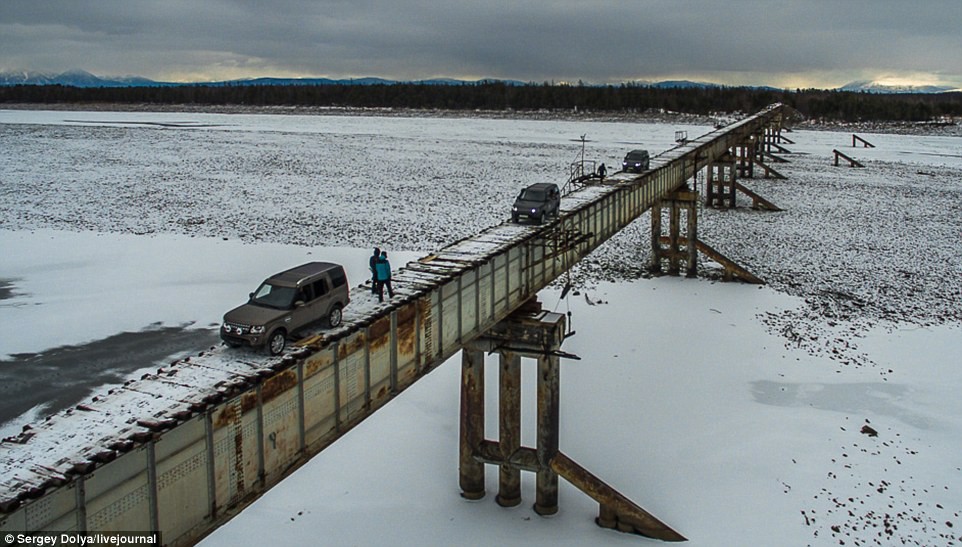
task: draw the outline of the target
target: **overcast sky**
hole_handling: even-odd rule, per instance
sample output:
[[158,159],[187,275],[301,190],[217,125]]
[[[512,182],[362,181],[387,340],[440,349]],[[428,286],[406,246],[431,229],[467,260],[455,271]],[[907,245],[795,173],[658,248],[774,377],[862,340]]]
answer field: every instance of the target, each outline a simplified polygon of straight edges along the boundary
[[889,83],[941,84],[962,87],[962,0],[552,0],[0,0],[0,70],[62,71],[81,68],[100,76],[138,75],[165,81],[204,81],[250,77],[379,77],[406,80],[440,77],[475,79],[485,77],[534,81],[609,83],[686,79],[736,85],[772,85],[784,87],[837,87],[855,80],[878,80]]

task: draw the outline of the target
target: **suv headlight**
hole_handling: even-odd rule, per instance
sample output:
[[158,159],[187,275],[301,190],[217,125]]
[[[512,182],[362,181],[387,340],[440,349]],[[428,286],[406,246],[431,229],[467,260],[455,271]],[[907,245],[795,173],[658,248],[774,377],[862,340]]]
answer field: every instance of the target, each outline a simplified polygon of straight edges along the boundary
[[252,326],[250,330],[251,334],[263,334],[265,331],[265,326]]
[[518,207],[517,206],[513,206],[512,209],[513,212],[517,212],[518,211]]

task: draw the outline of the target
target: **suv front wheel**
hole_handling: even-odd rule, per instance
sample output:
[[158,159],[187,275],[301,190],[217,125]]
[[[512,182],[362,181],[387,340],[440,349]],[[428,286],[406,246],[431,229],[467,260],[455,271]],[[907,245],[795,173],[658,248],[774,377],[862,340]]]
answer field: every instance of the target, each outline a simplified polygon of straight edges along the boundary
[[270,334],[267,345],[268,352],[272,355],[277,355],[283,352],[286,345],[286,332],[282,329],[277,329]]

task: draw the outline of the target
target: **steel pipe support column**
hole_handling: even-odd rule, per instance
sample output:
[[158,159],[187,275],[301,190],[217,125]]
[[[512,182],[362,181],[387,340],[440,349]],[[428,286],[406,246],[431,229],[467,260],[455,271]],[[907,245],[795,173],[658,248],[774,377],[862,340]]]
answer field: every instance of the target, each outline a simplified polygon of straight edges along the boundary
[[662,229],[662,214],[661,201],[657,201],[651,208],[651,259],[649,267],[649,271],[653,273],[660,273],[662,269],[661,261],[662,263],[663,254],[660,240]]
[[668,270],[668,274],[673,276],[678,275],[680,270],[679,263],[679,246],[680,224],[680,209],[676,201],[672,199],[670,202],[669,215],[669,240],[668,257],[669,263]]
[[692,193],[692,198],[683,202],[687,210],[687,241],[686,245],[687,257],[687,261],[686,276],[692,278],[697,276],[697,206],[696,208],[697,197],[697,193]]
[[756,148],[757,144],[754,135],[749,135],[743,143],[735,146],[735,152],[738,176],[742,178],[752,178],[754,170],[754,161],[757,153]]
[[721,207],[736,208],[736,165],[734,157],[727,155],[709,164],[707,168],[706,204],[711,207]]
[[475,455],[484,439],[484,353],[479,350],[464,348],[462,352],[462,363],[460,409],[459,470],[459,484],[464,498],[474,500],[482,499],[485,494],[485,479],[484,464],[475,459]]
[[560,379],[560,358],[554,354],[538,357],[537,397],[538,401],[537,446],[536,451],[540,468],[536,476],[536,502],[533,509],[541,516],[554,515],[558,509],[558,474],[550,468],[551,461],[557,454],[559,449]]
[[[697,193],[687,188],[682,188],[661,201],[652,210],[652,260],[649,270],[654,273],[660,272],[662,259],[668,259],[668,275],[680,275],[681,263],[685,263],[686,276],[693,277],[697,275]],[[669,232],[666,236],[661,233],[661,210],[665,205],[669,210]],[[684,239],[681,234],[682,210],[686,212],[685,218],[686,234]],[[680,248],[683,242],[686,248]],[[662,245],[667,244],[667,249]]]
[[499,491],[495,502],[504,507],[512,507],[521,503],[521,469],[508,463],[521,445],[521,357],[516,353],[503,351],[499,353],[500,363],[499,430],[499,443],[503,462],[500,467],[499,482]]

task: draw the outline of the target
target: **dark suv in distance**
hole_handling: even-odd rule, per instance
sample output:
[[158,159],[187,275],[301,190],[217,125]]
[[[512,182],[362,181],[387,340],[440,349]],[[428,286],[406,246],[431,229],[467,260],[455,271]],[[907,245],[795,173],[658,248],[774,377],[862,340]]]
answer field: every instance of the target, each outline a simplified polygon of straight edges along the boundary
[[512,221],[517,223],[521,216],[536,220],[540,225],[546,217],[552,215],[558,217],[561,197],[558,185],[551,183],[538,183],[530,186],[521,191],[516,199],[512,208]]
[[349,290],[346,275],[342,265],[326,262],[311,262],[276,274],[264,281],[255,292],[250,293],[248,302],[226,313],[220,332],[221,339],[232,348],[244,345],[256,348],[265,347],[271,355],[279,354],[285,349],[287,337],[302,328],[323,319],[332,327],[338,326],[342,319],[342,310],[349,302]]
[[626,156],[623,161],[622,167],[623,171],[640,173],[649,169],[650,161],[648,150],[631,150]]

